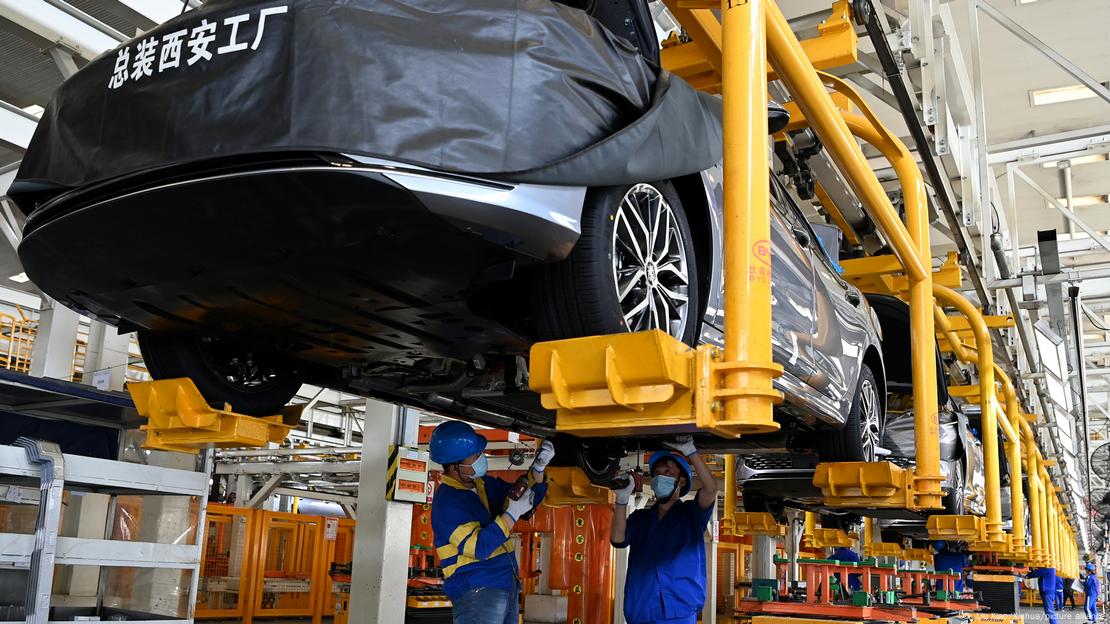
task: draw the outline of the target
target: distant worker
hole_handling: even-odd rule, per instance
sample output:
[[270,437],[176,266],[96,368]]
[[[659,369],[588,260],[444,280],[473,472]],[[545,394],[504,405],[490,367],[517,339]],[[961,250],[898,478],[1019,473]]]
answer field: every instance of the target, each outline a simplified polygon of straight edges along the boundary
[[948,571],[960,577],[954,581],[954,587],[945,587],[950,591],[962,592],[964,588],[964,582],[962,577],[964,569],[968,562],[968,554],[956,549],[943,540],[936,540],[933,545],[935,551],[934,560],[934,568],[939,574]]
[[1026,578],[1036,579],[1038,583],[1038,588],[1044,612],[1050,624],[1058,624],[1057,620],[1055,600],[1056,600],[1056,581],[1057,577],[1055,568],[1049,567],[1043,567],[1031,571]]
[[528,473],[528,485],[516,500],[509,495],[513,485],[501,479],[485,477],[488,463],[483,452],[488,441],[462,421],[446,421],[435,428],[429,442],[431,459],[443,467],[441,482],[435,493],[431,513],[434,541],[444,574],[444,591],[452,601],[453,624],[514,624],[518,623],[520,585],[517,558],[510,536],[515,522],[538,505],[546,492],[545,468],[554,456],[554,447],[549,441],[543,442]]
[[1084,580],[1083,587],[1085,595],[1085,607],[1087,619],[1091,624],[1096,624],[1098,615],[1097,608],[1097,601],[1100,591],[1100,584],[1098,579],[1096,567],[1094,563],[1088,562],[1086,566],[1087,575]]
[[1061,611],[1063,610],[1064,590],[1064,579],[1060,576],[1056,576],[1056,596],[1054,604],[1057,612]]
[[[848,563],[859,563],[861,559],[860,555],[849,548],[841,546],[835,549],[830,557],[833,560]],[[847,587],[849,591],[844,593],[853,593],[862,589],[862,574],[849,574]],[[843,580],[838,573],[835,576],[843,591]],[[850,598],[847,594],[844,598]]]
[[1066,578],[1062,578],[1063,586],[1063,598],[1058,609],[1063,610],[1066,604],[1070,602],[1070,608],[1075,610],[1075,594],[1074,585],[1075,579]]
[[[687,435],[662,445],[677,452],[658,451],[649,458],[651,487],[655,495],[655,504],[627,515],[627,504],[635,486],[633,478],[616,491],[616,507],[611,526],[611,542],[614,547],[629,549],[623,613],[628,624],[664,623],[671,624],[695,624],[706,600],[706,560],[704,536],[709,520],[713,517],[718,488],[714,478],[695,447],[692,437]],[[695,478],[700,487],[694,500],[679,500],[690,491]]]

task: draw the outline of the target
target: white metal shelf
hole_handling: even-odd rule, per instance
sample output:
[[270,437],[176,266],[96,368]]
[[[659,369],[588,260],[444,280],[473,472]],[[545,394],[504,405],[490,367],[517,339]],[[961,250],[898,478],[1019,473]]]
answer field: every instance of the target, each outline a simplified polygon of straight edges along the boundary
[[[54,564],[154,568],[193,568],[200,563],[200,552],[196,545],[172,544],[68,537],[58,537]],[[17,566],[29,566],[35,543],[35,536],[31,534],[0,533],[0,564],[13,564]]]
[[[140,493],[195,496],[206,496],[209,485],[209,477],[205,473],[94,458],[64,453],[66,486],[79,485],[108,493]],[[0,474],[39,478],[40,469],[28,459],[26,452],[20,447],[0,445]]]

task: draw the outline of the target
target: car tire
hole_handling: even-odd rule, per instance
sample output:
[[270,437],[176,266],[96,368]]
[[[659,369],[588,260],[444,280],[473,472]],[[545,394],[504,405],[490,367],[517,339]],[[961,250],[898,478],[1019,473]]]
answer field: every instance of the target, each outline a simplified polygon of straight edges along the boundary
[[[670,183],[664,181],[616,187],[595,188],[587,191],[582,217],[581,236],[569,256],[562,261],[542,266],[533,293],[533,306],[538,336],[541,340],[549,340],[637,331],[666,325],[664,331],[690,345],[696,344],[700,326],[699,276],[692,233],[679,196]],[[664,223],[665,230],[648,253],[652,223]],[[619,278],[624,289],[623,300],[618,289]],[[655,317],[650,313],[653,302],[656,306]],[[644,305],[643,311],[636,311],[641,301]],[[664,314],[674,319],[667,323]]]
[[883,405],[880,395],[880,386],[869,366],[864,365],[861,370],[854,399],[843,429],[820,437],[819,452],[822,461],[831,462],[871,462],[878,461],[876,449],[881,442],[884,417],[882,410]]
[[[160,332],[141,331],[138,335],[139,345],[148,371],[154,379],[191,378],[206,401],[218,407],[229,404],[234,412],[255,416],[265,416],[277,414],[294,396],[302,383],[300,376],[292,365],[282,358],[223,341],[208,338]],[[245,357],[247,362],[240,365],[239,360]]]

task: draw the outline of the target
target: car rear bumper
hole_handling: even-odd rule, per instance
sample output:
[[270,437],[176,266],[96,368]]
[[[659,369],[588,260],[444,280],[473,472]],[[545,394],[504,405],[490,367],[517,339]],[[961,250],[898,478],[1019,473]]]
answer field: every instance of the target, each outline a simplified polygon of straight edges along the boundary
[[585,188],[503,184],[383,162],[359,162],[341,159],[257,165],[182,177],[166,171],[154,181],[123,181],[67,193],[32,212],[18,253],[29,276],[51,297],[106,320],[149,329],[238,336],[292,350],[305,359],[330,363],[351,363],[420,355],[467,356],[482,352],[525,350],[528,342],[473,302],[487,289],[512,277],[519,266],[564,258],[576,243]]

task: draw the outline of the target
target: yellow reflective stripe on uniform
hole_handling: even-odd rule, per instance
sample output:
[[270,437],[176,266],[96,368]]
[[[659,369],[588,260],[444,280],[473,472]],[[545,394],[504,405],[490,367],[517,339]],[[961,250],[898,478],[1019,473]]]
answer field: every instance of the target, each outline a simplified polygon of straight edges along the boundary
[[458,553],[461,545],[471,534],[475,533],[481,529],[481,524],[477,521],[471,521],[460,525],[454,530],[449,538],[449,542],[437,548],[436,552],[441,560],[453,556]]
[[440,480],[442,485],[446,485],[453,488],[461,490],[465,490],[470,489],[457,480],[453,478],[446,475],[441,475]]
[[506,537],[510,535],[512,531],[512,525],[506,521],[506,516],[503,512],[503,514],[499,515],[495,522],[503,531]]
[[475,479],[476,491],[483,505],[488,513],[490,510],[489,503],[483,479],[481,478]]

